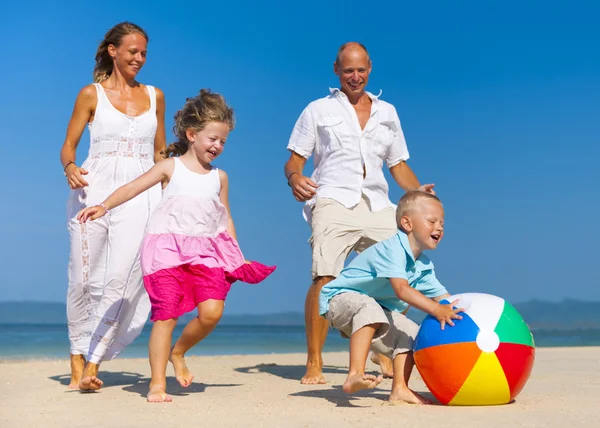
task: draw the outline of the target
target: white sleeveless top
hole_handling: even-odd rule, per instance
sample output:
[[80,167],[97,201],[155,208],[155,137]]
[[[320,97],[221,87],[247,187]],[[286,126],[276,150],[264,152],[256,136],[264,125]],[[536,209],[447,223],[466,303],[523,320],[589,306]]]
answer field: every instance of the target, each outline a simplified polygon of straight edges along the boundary
[[129,157],[139,159],[148,159],[153,160],[154,152],[154,140],[157,126],[156,109],[156,94],[153,86],[146,86],[150,102],[150,109],[138,116],[129,116],[116,109],[110,102],[101,84],[95,82],[98,100],[94,120],[89,126],[90,136],[90,146],[89,159],[99,159],[105,157]]
[[[117,188],[135,179],[150,169],[154,164],[154,141],[157,127],[156,108],[156,93],[154,87],[146,85],[150,105],[149,110],[137,116],[129,116],[116,109],[110,102],[106,95],[103,87],[98,83],[94,83],[97,93],[97,103],[93,122],[88,125],[90,136],[90,145],[88,157],[81,167],[89,172],[84,177],[89,184],[85,189],[73,192],[73,199],[79,199],[78,203],[74,200],[75,205],[94,205],[100,203]],[[158,185],[148,191],[151,195],[149,200],[153,207],[160,200],[160,186]]]
[[221,185],[218,169],[214,167],[208,174],[198,174],[188,169],[179,158],[173,157],[174,169],[170,181],[163,191],[163,198],[156,208],[150,220],[146,234],[166,234],[192,236],[197,237],[201,236],[214,237],[227,230],[228,220],[228,211],[221,202],[219,197]]
[[221,185],[217,167],[213,168],[210,172],[203,174],[196,173],[188,169],[179,158],[174,157],[174,168],[171,179],[163,192],[163,199],[173,196],[183,195],[208,199],[218,199]]

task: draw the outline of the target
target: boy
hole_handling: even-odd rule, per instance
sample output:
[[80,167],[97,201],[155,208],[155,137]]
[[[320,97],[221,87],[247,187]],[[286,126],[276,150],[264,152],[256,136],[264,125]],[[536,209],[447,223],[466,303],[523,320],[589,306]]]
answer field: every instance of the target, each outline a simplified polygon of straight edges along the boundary
[[443,237],[444,221],[444,212],[442,204],[436,196],[420,191],[409,191],[401,199],[397,207],[396,220],[399,230],[393,237],[372,246],[357,256],[342,272],[339,277],[325,286],[320,293],[320,312],[332,326],[350,338],[350,366],[348,376],[343,386],[344,392],[351,393],[367,388],[375,388],[382,380],[382,376],[364,374],[369,349],[392,358],[394,374],[390,401],[401,401],[417,404],[430,404],[428,400],[408,388],[407,384],[414,365],[412,354],[412,345],[419,327],[403,314],[410,305],[436,317],[444,328],[446,324],[453,326],[453,319],[462,319],[458,313],[463,309],[452,309],[458,301],[445,305],[437,302],[450,295],[436,278],[432,262],[421,252],[435,249]]

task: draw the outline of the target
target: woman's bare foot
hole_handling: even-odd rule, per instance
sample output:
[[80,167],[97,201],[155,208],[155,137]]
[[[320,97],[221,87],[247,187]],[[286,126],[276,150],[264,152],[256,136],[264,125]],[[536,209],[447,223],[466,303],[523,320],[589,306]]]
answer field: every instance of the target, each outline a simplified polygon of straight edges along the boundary
[[149,391],[147,395],[147,402],[172,402],[172,398],[166,392],[166,388],[162,385],[155,385],[157,386],[150,385]]
[[79,389],[83,391],[94,391],[99,389],[102,387],[103,383],[97,376],[99,368],[99,365],[92,363],[88,362],[83,372],[81,381],[79,383]]
[[384,378],[393,378],[393,361],[385,356],[378,354],[374,352],[371,352],[370,358],[373,363],[380,366],[380,370]]
[[352,375],[350,374],[343,385],[344,392],[349,393],[353,393],[363,389],[371,389],[375,388],[378,384],[382,382],[383,378],[381,375],[377,376],[361,373],[356,374]]
[[83,378],[80,382],[78,387],[82,391],[95,391],[101,388],[103,384],[103,383],[100,379],[95,376],[88,376]]
[[83,375],[84,368],[86,363],[85,359],[82,354],[76,355],[70,354],[71,379],[68,388],[71,389],[78,389]]
[[173,366],[175,373],[175,377],[182,387],[188,387],[192,382],[194,378],[193,374],[188,369],[183,355],[176,355],[171,352],[169,359]]
[[417,404],[433,404],[432,400],[429,400],[417,393],[413,391],[408,388],[396,391],[392,391],[392,392],[389,398],[390,402],[400,403]]

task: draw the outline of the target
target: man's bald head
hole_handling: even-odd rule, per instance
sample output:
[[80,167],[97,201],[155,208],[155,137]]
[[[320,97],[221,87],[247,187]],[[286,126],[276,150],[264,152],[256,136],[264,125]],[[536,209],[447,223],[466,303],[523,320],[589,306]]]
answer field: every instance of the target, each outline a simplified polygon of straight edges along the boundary
[[348,96],[352,103],[357,102],[361,97],[366,96],[365,90],[371,70],[371,61],[365,46],[357,42],[349,42],[342,45],[338,51],[337,57],[333,65],[334,73],[339,77],[340,81],[341,91]]
[[354,52],[358,51],[366,55],[368,61],[371,61],[367,50],[365,46],[358,42],[347,42],[342,45],[339,49],[336,58],[336,63],[339,67],[341,65],[343,53],[347,53]]

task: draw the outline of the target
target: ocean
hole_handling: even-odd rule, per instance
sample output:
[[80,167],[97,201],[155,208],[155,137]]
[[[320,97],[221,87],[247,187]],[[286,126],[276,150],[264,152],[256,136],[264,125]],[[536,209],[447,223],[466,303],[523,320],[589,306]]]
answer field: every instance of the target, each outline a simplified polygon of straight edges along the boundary
[[[212,333],[189,352],[189,355],[221,355],[287,353],[305,353],[305,338],[303,326],[233,325],[218,325]],[[66,324],[0,324],[0,360],[29,359],[45,359],[68,358],[69,348]],[[547,330],[541,329],[532,331],[537,347],[600,346],[600,329]],[[152,324],[147,324],[142,333],[121,355],[121,357],[147,357],[147,345]],[[347,351],[349,343],[347,339],[342,338],[337,331],[331,330],[326,343],[325,351]],[[174,331],[174,338],[178,337],[185,324],[183,323]]]

